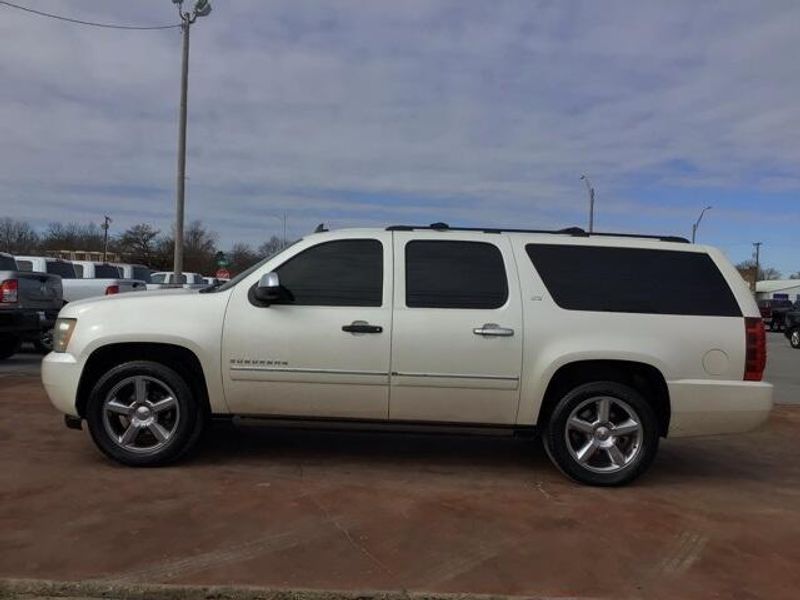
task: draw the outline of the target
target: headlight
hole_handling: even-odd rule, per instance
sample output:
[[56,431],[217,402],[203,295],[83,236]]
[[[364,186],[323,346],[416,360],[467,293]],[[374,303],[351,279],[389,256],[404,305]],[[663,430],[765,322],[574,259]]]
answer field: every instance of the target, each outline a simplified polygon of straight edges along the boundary
[[77,319],[71,318],[58,318],[55,324],[53,335],[53,352],[66,352],[66,350],[77,322]]

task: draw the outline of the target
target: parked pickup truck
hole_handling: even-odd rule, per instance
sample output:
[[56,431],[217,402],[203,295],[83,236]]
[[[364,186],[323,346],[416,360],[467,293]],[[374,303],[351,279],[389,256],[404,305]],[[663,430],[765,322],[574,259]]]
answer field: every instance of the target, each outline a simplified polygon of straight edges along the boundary
[[793,303],[790,300],[787,299],[783,300],[776,300],[772,306],[771,311],[770,329],[776,331],[784,331],[786,326],[786,319],[789,312],[800,309],[800,301]]
[[195,292],[183,289],[101,298],[64,307],[57,323],[54,351],[43,360],[42,377],[48,396],[70,427],[80,428],[84,419],[96,445],[108,456],[131,467],[164,464],[185,455],[198,439],[208,419],[241,416],[271,420],[275,423],[394,430],[528,433],[539,430],[552,461],[570,478],[591,485],[619,485],[635,479],[652,464],[661,438],[744,432],[761,425],[771,414],[773,387],[762,381],[766,360],[766,338],[758,308],[744,280],[720,251],[679,238],[588,233],[577,228],[552,232],[490,229],[458,229],[439,223],[429,227],[400,226],[315,233],[245,271],[226,284]]
[[[782,321],[782,312],[784,312],[792,307],[792,302],[787,299],[774,299],[773,298],[760,300],[757,303],[759,308],[760,314],[765,323],[771,330],[776,331]],[[780,316],[776,319],[772,318],[776,312]]]
[[64,304],[92,297],[117,294],[126,292],[147,291],[145,282],[120,278],[116,268],[102,263],[80,263],[82,276],[78,277],[75,268],[71,262],[61,259],[49,257],[25,256],[17,256],[16,260],[21,270],[43,273],[59,274],[62,278]]
[[133,279],[145,282],[147,284],[151,283],[151,276],[152,272],[150,268],[144,265],[137,264],[111,263],[119,270],[119,276],[128,279]]
[[181,281],[176,281],[173,272],[154,272],[151,276],[151,280],[147,287],[149,290],[175,288],[180,287],[187,289],[201,289],[208,286],[203,276],[197,273],[183,272]]
[[787,312],[784,317],[785,321],[785,325],[784,334],[789,341],[791,346],[796,349],[800,349],[800,302],[798,302],[792,310]]
[[30,341],[39,347],[51,346],[52,338],[52,329],[63,303],[61,279],[58,275],[20,272],[13,256],[0,252],[0,359],[6,359],[14,354],[22,341]]

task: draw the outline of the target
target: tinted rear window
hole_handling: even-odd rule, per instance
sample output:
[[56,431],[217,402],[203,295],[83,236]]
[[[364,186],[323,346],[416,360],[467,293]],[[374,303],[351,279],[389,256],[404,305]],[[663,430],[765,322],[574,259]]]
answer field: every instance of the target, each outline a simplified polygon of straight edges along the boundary
[[663,250],[536,244],[528,244],[526,251],[554,300],[561,308],[573,310],[708,316],[741,316],[741,311],[726,281],[710,257],[706,254]]
[[72,263],[61,261],[47,261],[46,264],[47,273],[58,275],[65,279],[72,279],[76,278],[74,269]]
[[31,272],[33,270],[33,266],[32,261],[26,260],[17,260],[17,267],[19,271],[27,272]]
[[151,281],[151,273],[149,269],[145,267],[133,267],[133,279],[140,280],[150,284]]
[[0,270],[4,270],[15,271],[17,270],[17,266],[16,262],[13,257],[0,255]]
[[501,307],[506,302],[508,295],[507,279],[502,256],[500,250],[492,244],[479,242],[441,241],[412,241],[407,244],[405,250],[406,272],[406,303],[407,307],[494,309]]
[[95,264],[95,278],[120,278],[120,273],[116,266],[106,264]]

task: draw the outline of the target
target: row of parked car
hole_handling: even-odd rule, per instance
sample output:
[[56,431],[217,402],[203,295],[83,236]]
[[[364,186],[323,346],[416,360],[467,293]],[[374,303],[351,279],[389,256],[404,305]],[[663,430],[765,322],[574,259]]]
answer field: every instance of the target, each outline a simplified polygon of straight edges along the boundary
[[61,308],[71,302],[99,296],[178,287],[201,289],[217,283],[215,278],[204,277],[199,273],[185,272],[178,282],[173,273],[153,271],[144,265],[82,261],[71,261],[58,258],[41,256],[16,256],[0,252],[0,359],[5,359],[16,353],[23,342],[30,341],[42,352],[52,349],[53,326]]

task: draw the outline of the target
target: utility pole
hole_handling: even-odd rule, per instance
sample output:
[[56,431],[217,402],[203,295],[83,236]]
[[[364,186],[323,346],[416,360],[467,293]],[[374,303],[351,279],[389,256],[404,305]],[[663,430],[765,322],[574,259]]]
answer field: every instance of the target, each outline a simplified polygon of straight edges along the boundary
[[184,12],[182,8],[183,0],[171,0],[177,7],[181,19],[182,43],[182,56],[181,89],[179,120],[178,151],[176,198],[176,211],[174,261],[174,282],[182,281],[184,240],[184,224],[186,153],[187,107],[189,49],[190,27],[198,17],[207,16],[211,11],[211,6],[208,0],[197,0],[192,10]]
[[101,226],[104,231],[104,238],[103,263],[107,263],[108,241],[108,232],[110,224],[113,220],[108,216],[104,214],[104,221],[102,226]]
[[580,178],[586,184],[589,200],[589,233],[593,233],[594,215],[595,191],[588,177],[584,173]]
[[760,268],[760,248],[763,243],[761,242],[754,242],[753,245],[755,249],[755,273],[753,281],[753,292],[757,292],[757,282],[759,278]]
[[283,213],[283,247],[284,249],[287,245],[287,215],[285,211]]
[[692,230],[692,243],[695,244],[697,231],[704,215],[707,210],[710,210],[714,207],[710,206],[706,206],[701,212],[697,220],[693,225]]

